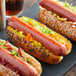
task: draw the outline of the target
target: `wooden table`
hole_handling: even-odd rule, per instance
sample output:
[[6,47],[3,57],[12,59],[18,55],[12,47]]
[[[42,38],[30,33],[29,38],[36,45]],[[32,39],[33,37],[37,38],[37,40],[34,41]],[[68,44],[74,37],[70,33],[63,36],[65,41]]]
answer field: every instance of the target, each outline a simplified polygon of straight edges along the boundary
[[66,76],[76,76],[76,64],[74,65],[73,65],[71,69],[63,75]]

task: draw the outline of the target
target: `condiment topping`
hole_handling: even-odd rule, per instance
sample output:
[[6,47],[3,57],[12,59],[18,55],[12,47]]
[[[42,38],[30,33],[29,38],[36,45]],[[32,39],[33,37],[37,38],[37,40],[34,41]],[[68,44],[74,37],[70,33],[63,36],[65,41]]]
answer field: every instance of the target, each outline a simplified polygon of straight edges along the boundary
[[30,62],[30,59],[29,59],[24,55],[21,53],[22,49],[20,48],[16,49],[12,47],[12,45],[7,42],[9,41],[4,42],[0,40],[0,46],[1,46],[5,49],[9,50],[10,51],[12,55],[16,56],[24,60],[25,61]]

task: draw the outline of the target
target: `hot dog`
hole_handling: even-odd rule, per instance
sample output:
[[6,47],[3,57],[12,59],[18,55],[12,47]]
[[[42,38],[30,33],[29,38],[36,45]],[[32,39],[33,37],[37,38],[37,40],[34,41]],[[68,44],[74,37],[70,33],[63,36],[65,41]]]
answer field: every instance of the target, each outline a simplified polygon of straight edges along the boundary
[[75,24],[76,19],[76,15],[75,6],[70,6],[72,5],[66,2],[62,2],[58,0],[59,1],[55,0],[43,0],[39,3],[40,6],[40,10],[38,18],[39,18],[40,22],[44,23],[45,24],[51,28],[62,34],[67,37],[71,39],[72,40],[76,41],[76,22]]
[[8,42],[9,41],[0,40],[0,68],[1,66],[0,71],[0,75],[5,76],[3,75],[14,76],[40,76],[42,72],[41,65],[37,60],[28,54],[26,53],[20,48],[19,49]]
[[7,76],[5,75],[10,76],[19,76],[19,74],[17,74],[17,73],[12,71],[6,67],[4,65],[0,64],[0,76]]
[[[30,53],[32,53],[30,54],[45,62],[50,63],[52,64],[57,63],[61,61],[63,57],[61,56],[67,55],[69,52],[70,54],[71,48],[70,46],[70,49],[68,48],[68,44],[66,43],[67,40],[69,44],[71,46],[71,44],[65,37],[64,40],[65,38],[65,43],[63,40],[63,42],[59,41],[59,38],[58,40],[57,36],[58,34],[60,38],[63,38],[63,36],[60,35],[46,27],[45,25],[41,24],[38,22],[30,18],[25,17],[21,17],[20,19],[15,16],[14,16],[9,20],[8,25],[10,26],[7,26],[7,33],[9,38],[15,45],[19,47],[20,46],[26,51]],[[25,38],[21,38],[21,34],[20,36],[19,33],[20,31],[24,32],[22,34],[22,36],[25,36]],[[13,42],[16,41],[17,41],[17,43]],[[52,60],[55,59],[55,61]],[[17,29],[17,33],[16,31]],[[55,35],[56,33],[57,35]],[[47,51],[49,52],[46,52]]]
[[48,37],[48,35],[46,35],[43,33],[41,33],[41,32],[37,30],[25,23],[21,21],[21,20],[16,17],[12,17],[9,22],[8,25],[10,25],[12,28],[17,29],[20,31],[24,31],[24,33],[26,36],[28,32],[29,33],[39,42],[49,50],[55,54],[60,55],[65,55],[67,50],[67,48],[66,47],[55,40],[53,40],[53,39]]
[[66,18],[71,21],[74,21],[75,23],[76,19],[76,13],[75,13],[69,9],[65,7],[64,7],[60,4],[53,0],[42,0],[39,4],[44,8],[48,10],[49,11],[53,10],[51,11],[55,12],[60,16]]

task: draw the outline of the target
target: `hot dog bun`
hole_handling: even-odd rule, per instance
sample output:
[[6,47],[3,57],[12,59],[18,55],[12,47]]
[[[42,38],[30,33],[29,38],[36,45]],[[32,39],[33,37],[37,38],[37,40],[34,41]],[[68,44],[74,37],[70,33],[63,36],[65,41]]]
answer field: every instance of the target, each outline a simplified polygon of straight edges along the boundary
[[[41,27],[44,28],[45,30],[45,28],[50,31],[51,31],[51,35],[54,34],[51,38],[52,38],[52,41],[56,40],[57,42],[61,43],[59,44],[63,44],[66,43],[67,50],[65,55],[69,54],[71,51],[72,46],[70,42],[65,38],[59,34],[55,32],[54,31],[49,29],[44,25],[30,18],[26,17],[24,17],[20,18],[20,19],[14,16],[14,17],[11,18],[8,23],[9,26],[7,26],[7,33],[9,38],[12,42],[14,44],[19,47],[21,47],[27,52],[39,59],[45,62],[52,64],[56,64],[60,62],[63,58],[63,56],[58,56],[54,54],[52,53],[54,52],[51,52],[47,49],[40,43],[35,40],[33,35],[34,34],[39,30],[34,29],[36,28],[33,28],[35,24],[38,24],[40,28]],[[37,30],[33,32],[33,34],[27,34],[29,33],[29,29],[26,35],[25,32],[26,32],[26,28],[25,30],[26,26],[31,28],[31,33],[33,29]],[[42,36],[43,37],[43,35],[42,35],[41,34],[44,34],[43,33],[44,32],[39,32],[37,33],[41,33],[40,35]],[[63,43],[61,42],[59,42],[60,41],[59,40],[63,40]],[[20,35],[20,32],[22,32],[24,33]],[[28,37],[32,39],[31,40],[29,39],[27,40]],[[44,39],[46,37],[46,33],[45,35]],[[36,43],[34,44],[32,46],[32,43]],[[57,40],[57,36],[58,38],[59,36],[58,40],[58,41]],[[21,31],[22,26],[23,28]],[[30,24],[29,22],[30,20]],[[18,25],[18,29],[17,27]],[[39,34],[36,35],[37,36]],[[13,27],[14,26],[16,27]],[[37,44],[39,45],[36,45]],[[46,49],[43,49],[44,48]]]
[[[40,11],[38,17],[40,21],[41,22],[53,29],[67,37],[72,40],[76,41],[76,22],[74,22],[76,19],[76,13],[75,13],[69,9],[61,5],[61,2],[60,5],[58,1],[58,4],[56,1],[52,0],[42,0],[40,3]],[[53,9],[55,8],[52,6],[51,7],[52,3],[53,1],[53,5],[56,7],[57,5],[57,8]],[[46,6],[48,7],[45,7]],[[71,21],[68,21],[69,20]]]
[[[29,75],[32,76],[30,75],[40,76],[42,72],[41,64],[33,57],[23,51],[22,49],[20,50],[16,47],[11,44],[6,42],[7,41],[1,40],[0,41],[0,63],[6,67],[7,69],[7,67],[13,71],[20,73],[17,75],[22,76],[26,75],[29,76]],[[2,73],[6,74],[7,70],[6,68],[5,71],[0,72],[1,73]],[[14,48],[15,51],[13,51]],[[8,71],[10,72],[9,69]],[[18,53],[17,51],[18,49]],[[11,76],[10,74],[9,76]],[[28,60],[30,61],[27,61]],[[3,64],[4,63],[6,64]],[[8,73],[7,74],[8,76]]]
[[19,74],[17,74],[6,67],[4,65],[0,64],[0,76],[19,76]]

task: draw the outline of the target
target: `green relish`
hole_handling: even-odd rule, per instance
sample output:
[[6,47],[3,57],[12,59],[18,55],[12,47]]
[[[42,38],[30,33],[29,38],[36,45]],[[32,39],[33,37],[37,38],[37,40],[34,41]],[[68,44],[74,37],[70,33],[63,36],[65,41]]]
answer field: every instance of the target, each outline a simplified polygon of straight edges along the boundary
[[72,11],[76,13],[76,6],[73,6],[72,3],[68,3],[67,1],[63,2],[62,2],[59,0],[53,0],[55,1],[63,5],[63,6],[68,8]]
[[52,31],[46,27],[42,27],[38,25],[40,24],[34,20],[31,19],[26,17],[21,17],[20,19],[25,22],[29,24],[29,22],[32,23],[33,27],[38,30],[44,33],[49,35],[49,33],[50,35]]
[[[26,17],[22,16],[24,17],[21,17],[20,19],[28,24],[33,26],[34,28],[38,30],[51,37],[52,38],[53,38],[58,41],[62,43],[64,43],[65,43],[63,39],[63,42],[62,41],[62,39],[61,39],[54,34],[56,33],[44,25],[39,22],[38,22],[33,19]],[[60,19],[64,21],[65,20],[67,19],[65,18],[61,18],[57,17]],[[55,13],[55,15],[56,15],[56,14]],[[36,44],[36,43],[35,42],[35,44]]]

